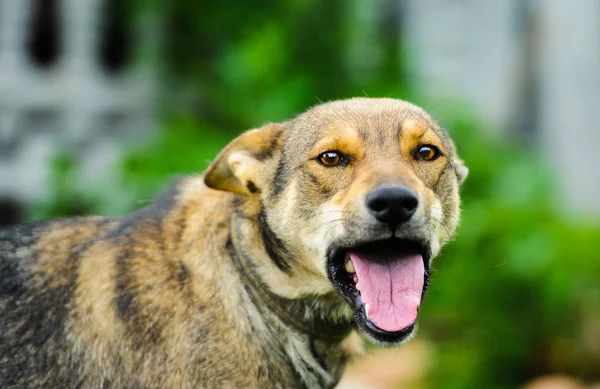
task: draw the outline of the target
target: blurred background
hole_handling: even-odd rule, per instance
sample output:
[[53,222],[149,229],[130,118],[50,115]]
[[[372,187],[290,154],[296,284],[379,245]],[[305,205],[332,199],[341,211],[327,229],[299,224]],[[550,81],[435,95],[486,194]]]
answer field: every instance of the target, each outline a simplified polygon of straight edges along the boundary
[[418,338],[398,350],[373,350],[374,356],[356,365],[341,385],[347,388],[600,388],[600,167],[597,158],[600,141],[600,0],[245,0],[196,1],[86,0],[0,0],[0,225],[54,217],[95,213],[117,216],[145,205],[174,174],[198,174],[227,142],[242,131],[268,122],[288,119],[320,102],[354,96],[406,98],[423,106],[448,129],[471,171],[463,190],[463,222],[457,237],[435,264],[437,271],[422,311]]

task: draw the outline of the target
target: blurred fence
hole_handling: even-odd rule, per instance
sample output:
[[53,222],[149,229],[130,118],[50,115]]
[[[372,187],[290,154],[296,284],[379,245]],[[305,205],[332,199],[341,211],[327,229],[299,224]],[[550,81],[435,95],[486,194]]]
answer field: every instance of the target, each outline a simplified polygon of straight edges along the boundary
[[136,40],[131,27],[121,18],[111,23],[118,8],[116,2],[95,0],[0,0],[0,195],[7,213],[19,203],[31,205],[50,196],[52,159],[61,153],[69,153],[78,167],[75,181],[86,190],[102,191],[106,189],[127,145],[149,137],[155,127],[154,105],[157,80],[153,66],[133,66],[143,52],[139,48],[154,44],[150,41],[155,34],[143,34],[145,41]]

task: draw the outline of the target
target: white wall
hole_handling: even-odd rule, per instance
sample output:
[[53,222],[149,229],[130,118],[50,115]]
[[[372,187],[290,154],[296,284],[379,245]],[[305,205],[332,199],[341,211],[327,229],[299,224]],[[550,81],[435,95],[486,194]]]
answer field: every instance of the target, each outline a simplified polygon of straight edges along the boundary
[[[156,94],[156,79],[152,67],[134,68],[120,75],[109,75],[100,67],[97,50],[99,26],[99,0],[61,0],[61,53],[55,66],[49,69],[40,69],[33,64],[26,52],[26,36],[29,26],[31,0],[0,0],[0,197],[11,197],[27,202],[46,197],[49,189],[49,162],[53,156],[65,149],[74,150],[79,172],[78,184],[91,190],[111,190],[105,185],[123,149],[132,145],[139,139],[147,139],[154,129],[153,107]],[[141,45],[153,42],[136,42]]]
[[557,171],[562,190],[562,195],[570,209],[584,216],[600,215],[600,0],[554,0],[546,2],[540,10],[541,32],[544,37],[541,46],[539,62],[541,97],[540,127],[544,151],[553,168]]
[[598,117],[600,110],[600,1],[596,0],[405,0],[400,0],[404,7],[404,33],[411,49],[410,63],[415,83],[424,86],[425,97],[434,105],[455,99],[466,102],[489,126],[491,132],[508,133],[519,125],[520,118],[531,116],[525,123],[533,123],[534,128],[520,128],[523,141],[533,137],[555,173],[559,185],[558,202],[564,206],[563,212],[579,217],[599,218],[600,214],[600,164],[597,157],[600,146],[600,124]]

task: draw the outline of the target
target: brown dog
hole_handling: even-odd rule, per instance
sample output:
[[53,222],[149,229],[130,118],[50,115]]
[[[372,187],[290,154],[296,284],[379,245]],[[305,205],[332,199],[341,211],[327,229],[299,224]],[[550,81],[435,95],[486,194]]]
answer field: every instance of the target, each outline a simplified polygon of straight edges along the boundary
[[284,124],[272,124],[242,134],[219,154],[204,176],[180,179],[169,192],[150,207],[123,218],[77,218],[16,227],[0,231],[0,388],[317,388],[333,386],[354,350],[347,336],[353,328],[377,343],[399,344],[413,332],[419,305],[426,288],[431,260],[454,233],[459,219],[459,186],[468,171],[457,158],[453,144],[444,131],[422,109],[400,100],[360,98],[323,104]]

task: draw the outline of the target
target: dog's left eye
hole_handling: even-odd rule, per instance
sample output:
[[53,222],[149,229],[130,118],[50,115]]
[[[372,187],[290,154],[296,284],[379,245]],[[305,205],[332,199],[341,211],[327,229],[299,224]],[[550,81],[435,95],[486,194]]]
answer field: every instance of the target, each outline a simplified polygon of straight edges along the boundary
[[326,151],[328,152],[321,153],[317,158],[318,161],[324,166],[330,167],[339,165],[339,164],[343,163],[344,159],[344,158],[339,152],[333,151]]
[[436,147],[432,145],[425,145],[423,146],[422,146],[417,150],[415,154],[415,158],[418,160],[425,161],[432,161],[439,157],[440,153],[439,149]]

